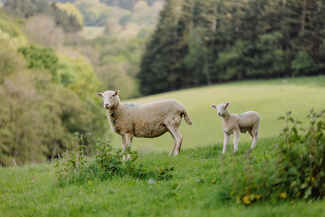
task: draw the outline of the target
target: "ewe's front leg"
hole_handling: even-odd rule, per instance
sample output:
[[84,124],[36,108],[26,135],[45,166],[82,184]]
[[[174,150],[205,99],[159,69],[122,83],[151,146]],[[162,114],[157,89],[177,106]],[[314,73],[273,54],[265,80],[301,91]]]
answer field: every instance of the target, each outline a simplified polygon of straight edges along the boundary
[[233,141],[234,145],[234,152],[238,151],[238,145],[240,137],[240,130],[238,129],[239,130],[234,130],[233,134],[234,132],[234,137]]
[[[131,145],[133,137],[133,135],[131,134],[125,134],[126,145],[125,149],[126,147],[126,153],[129,153],[127,152],[131,151]],[[127,161],[130,157],[130,154],[127,154],[127,158],[126,159]],[[126,158],[126,155],[125,156]]]
[[222,153],[223,155],[226,151],[228,143],[229,143],[230,135],[228,135],[225,131],[224,134],[224,138],[223,149]]
[[[126,139],[124,135],[121,136],[122,140],[122,149],[123,153],[127,153],[126,152]],[[126,161],[127,159],[127,155],[125,154],[123,156],[123,161]]]

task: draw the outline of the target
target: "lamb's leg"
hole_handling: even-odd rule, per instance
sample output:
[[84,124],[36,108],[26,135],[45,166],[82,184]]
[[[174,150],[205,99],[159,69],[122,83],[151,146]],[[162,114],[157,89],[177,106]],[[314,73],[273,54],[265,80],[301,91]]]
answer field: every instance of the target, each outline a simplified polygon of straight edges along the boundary
[[[122,140],[122,150],[125,154],[126,152],[126,139],[124,135],[121,136]],[[125,155],[127,154],[123,155],[123,161],[126,161],[127,159],[127,155]]]
[[222,154],[225,154],[227,148],[228,142],[229,144],[230,135],[228,135],[225,131],[224,134],[224,138],[223,149]]
[[253,135],[252,130],[248,130],[249,136],[250,134],[251,141],[253,141]]
[[[129,153],[127,152],[131,151],[131,145],[133,137],[133,135],[131,134],[125,134],[126,146],[126,153]],[[127,154],[127,160],[126,158],[127,161],[130,157],[130,154]]]
[[235,130],[233,131],[234,135],[233,144],[234,142],[234,152],[238,151],[238,145],[240,137],[240,130],[238,129],[239,130]]
[[254,132],[252,132],[253,134],[252,144],[251,148],[255,148],[258,140],[259,138],[259,131],[258,133],[259,130],[257,125],[256,127],[254,127],[252,131]]

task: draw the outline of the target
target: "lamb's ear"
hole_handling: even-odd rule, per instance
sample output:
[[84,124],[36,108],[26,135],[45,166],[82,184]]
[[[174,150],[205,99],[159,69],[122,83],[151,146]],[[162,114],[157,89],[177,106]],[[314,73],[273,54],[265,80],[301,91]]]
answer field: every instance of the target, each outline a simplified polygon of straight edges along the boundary
[[115,96],[119,95],[120,91],[118,90],[116,90],[114,94],[114,96]]
[[103,94],[101,93],[96,93],[97,96],[102,98],[103,96]]
[[226,109],[230,104],[230,102],[227,102],[226,105]]
[[210,105],[211,108],[216,109],[217,109],[216,105],[212,105],[214,104]]

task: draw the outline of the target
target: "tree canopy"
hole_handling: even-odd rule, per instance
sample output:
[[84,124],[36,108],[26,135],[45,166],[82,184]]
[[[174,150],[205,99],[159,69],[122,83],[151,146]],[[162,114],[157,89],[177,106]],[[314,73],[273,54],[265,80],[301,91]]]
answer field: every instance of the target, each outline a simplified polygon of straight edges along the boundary
[[240,0],[236,1],[214,0],[201,1],[197,0],[167,0],[154,33],[147,43],[145,52],[141,62],[141,67],[137,77],[140,81],[140,90],[142,94],[146,95],[183,88],[227,81],[235,80],[269,78],[304,75],[315,75],[323,72],[325,68],[324,44],[325,38],[324,29],[325,1],[303,0],[274,1],[266,0]]

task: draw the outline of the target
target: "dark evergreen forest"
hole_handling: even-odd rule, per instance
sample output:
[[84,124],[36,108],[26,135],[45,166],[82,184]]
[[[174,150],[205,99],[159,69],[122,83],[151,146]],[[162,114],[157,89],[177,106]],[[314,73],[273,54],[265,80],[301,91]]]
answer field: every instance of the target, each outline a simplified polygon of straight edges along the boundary
[[238,0],[234,1],[216,0],[167,0],[156,29],[146,46],[146,50],[141,63],[141,67],[138,77],[140,81],[140,90],[142,94],[147,95],[179,89],[228,81],[251,79],[264,79],[281,77],[324,74],[325,64],[325,46],[324,42],[325,34],[325,0]]

